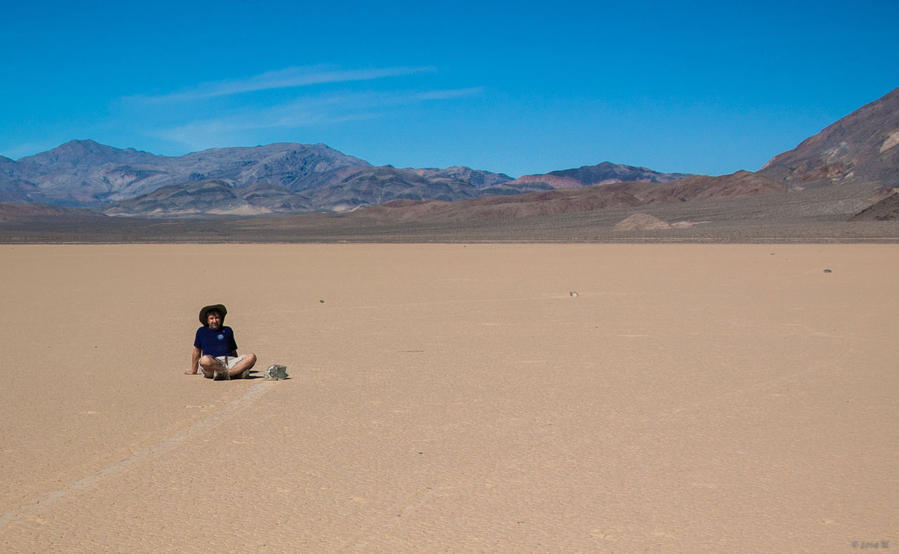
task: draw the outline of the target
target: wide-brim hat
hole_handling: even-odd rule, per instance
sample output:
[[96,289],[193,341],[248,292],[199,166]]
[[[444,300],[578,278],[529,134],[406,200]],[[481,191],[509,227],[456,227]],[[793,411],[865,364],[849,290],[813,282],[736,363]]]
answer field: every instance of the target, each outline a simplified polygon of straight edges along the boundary
[[208,313],[211,311],[217,311],[221,316],[222,323],[224,323],[224,320],[227,313],[227,310],[225,306],[221,304],[216,304],[203,307],[199,313],[199,317],[200,323],[204,326],[208,326]]

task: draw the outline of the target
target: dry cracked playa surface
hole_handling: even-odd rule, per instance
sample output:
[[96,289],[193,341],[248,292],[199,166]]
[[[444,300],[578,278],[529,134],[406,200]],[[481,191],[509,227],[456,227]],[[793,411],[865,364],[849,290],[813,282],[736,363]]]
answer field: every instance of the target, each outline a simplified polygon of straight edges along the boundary
[[[13,552],[305,551],[309,552],[534,551],[653,552],[852,552],[865,546],[899,548],[896,523],[899,372],[897,368],[899,245],[447,245],[152,245],[0,246],[0,335],[4,346],[0,395],[0,551]],[[259,355],[254,379],[215,382],[186,374],[200,306],[222,302],[241,351]],[[273,382],[259,378],[266,366],[286,364],[291,379]]]

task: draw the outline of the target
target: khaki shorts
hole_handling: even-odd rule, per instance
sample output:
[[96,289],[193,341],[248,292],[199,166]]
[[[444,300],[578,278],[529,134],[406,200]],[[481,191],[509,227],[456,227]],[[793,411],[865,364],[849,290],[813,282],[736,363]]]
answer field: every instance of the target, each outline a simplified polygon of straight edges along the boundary
[[[214,358],[221,363],[230,370],[238,363],[246,357],[242,355],[237,357],[233,356],[221,356]],[[212,375],[205,375],[201,368],[200,373],[203,373],[205,378],[213,378],[214,374]]]

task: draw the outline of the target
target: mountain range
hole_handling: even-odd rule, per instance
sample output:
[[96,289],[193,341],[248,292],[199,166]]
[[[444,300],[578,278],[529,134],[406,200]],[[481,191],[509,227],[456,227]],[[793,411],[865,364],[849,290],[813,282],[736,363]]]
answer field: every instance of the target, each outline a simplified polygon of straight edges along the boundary
[[[74,140],[51,150],[15,161],[5,158],[0,159],[0,202],[39,202],[57,206],[93,208],[111,215],[141,215],[174,216],[210,214],[241,215],[322,211],[338,213],[397,200],[434,200],[453,201],[496,195],[507,195],[555,188],[554,177],[513,179],[507,175],[457,166],[443,169],[422,169],[375,166],[321,144],[309,145],[281,143],[255,147],[211,149],[174,158],[128,149],[120,149],[87,140]],[[623,178],[663,183],[682,177],[641,168],[605,163],[574,171],[588,177],[580,186],[597,182],[620,182]],[[566,176],[566,187],[578,179]]]
[[789,193],[833,187],[852,192],[854,205],[884,199],[892,188],[899,187],[899,88],[832,124],[788,152],[775,156],[761,170],[714,177],[662,172],[608,162],[514,179],[508,175],[458,166],[443,169],[379,167],[321,144],[280,143],[254,147],[219,148],[173,157],[102,145],[90,140],[75,140],[45,152],[14,161],[0,156],[0,201],[88,209],[107,215],[173,217],[223,214],[234,215],[292,214],[314,212],[344,213],[383,205],[378,213],[402,220],[417,217],[513,217],[581,211],[782,192]]

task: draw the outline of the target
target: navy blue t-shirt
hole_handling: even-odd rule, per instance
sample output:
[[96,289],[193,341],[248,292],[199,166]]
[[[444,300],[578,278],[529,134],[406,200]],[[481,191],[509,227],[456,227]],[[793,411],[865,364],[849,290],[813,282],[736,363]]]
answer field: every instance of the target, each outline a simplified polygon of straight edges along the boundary
[[230,356],[237,348],[232,329],[226,326],[217,331],[205,326],[199,328],[196,334],[194,346],[201,349],[202,354],[215,357],[224,356]]

